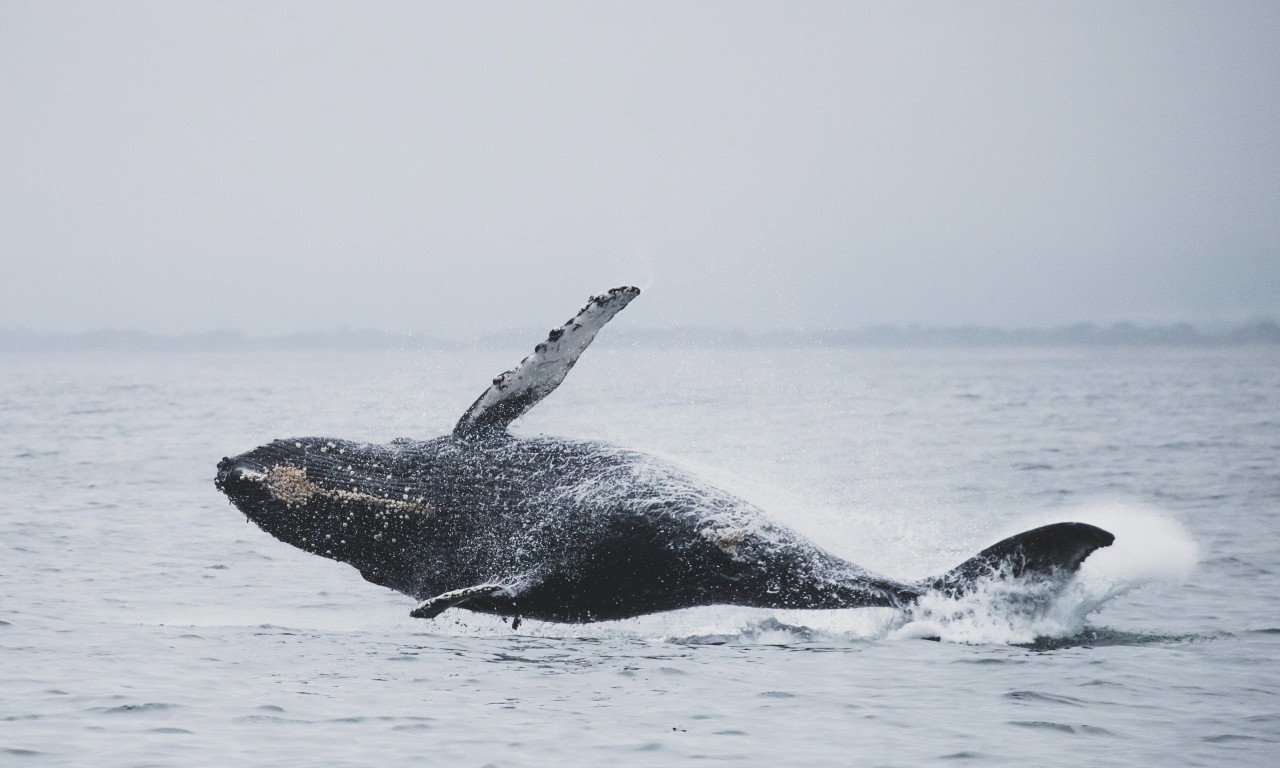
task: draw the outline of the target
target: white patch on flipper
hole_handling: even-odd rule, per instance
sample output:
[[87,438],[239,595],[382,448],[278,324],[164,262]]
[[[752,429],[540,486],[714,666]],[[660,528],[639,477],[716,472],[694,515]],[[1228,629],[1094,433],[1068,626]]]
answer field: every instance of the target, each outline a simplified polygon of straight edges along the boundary
[[552,330],[547,340],[537,345],[533,353],[523,359],[519,365],[495,378],[492,384],[472,405],[455,426],[454,435],[459,436],[504,428],[557,388],[601,328],[640,293],[636,287],[619,287],[590,298],[577,314],[561,327]]
[[495,583],[488,583],[454,590],[422,601],[410,614],[413,618],[433,618],[449,608],[465,602],[473,597],[492,594],[506,588],[502,585]]

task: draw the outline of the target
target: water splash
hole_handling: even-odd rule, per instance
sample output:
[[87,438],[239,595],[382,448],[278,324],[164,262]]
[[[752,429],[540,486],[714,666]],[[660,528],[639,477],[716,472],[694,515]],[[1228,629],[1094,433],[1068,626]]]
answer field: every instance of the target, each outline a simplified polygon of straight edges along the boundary
[[1065,583],[984,580],[960,599],[928,594],[904,614],[905,622],[888,635],[892,638],[938,638],[945,641],[967,643],[1033,644],[1082,636],[1087,618],[1112,600],[1146,584],[1179,582],[1187,576],[1199,558],[1196,544],[1177,523],[1149,509],[1119,504],[1091,506],[1055,514],[1053,518],[1092,523],[1115,534],[1115,543],[1091,554],[1074,577]]

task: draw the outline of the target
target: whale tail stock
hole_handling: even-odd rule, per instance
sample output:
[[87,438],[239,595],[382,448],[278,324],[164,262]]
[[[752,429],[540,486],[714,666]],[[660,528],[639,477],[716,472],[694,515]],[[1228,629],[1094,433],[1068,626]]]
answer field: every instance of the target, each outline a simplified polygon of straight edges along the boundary
[[1020,533],[992,545],[945,574],[918,582],[916,586],[927,592],[939,592],[949,597],[960,597],[969,592],[983,579],[1020,579],[1046,581],[1062,581],[1077,571],[1081,563],[1095,550],[1113,544],[1114,535],[1098,527],[1078,522],[1063,522],[1044,526]]

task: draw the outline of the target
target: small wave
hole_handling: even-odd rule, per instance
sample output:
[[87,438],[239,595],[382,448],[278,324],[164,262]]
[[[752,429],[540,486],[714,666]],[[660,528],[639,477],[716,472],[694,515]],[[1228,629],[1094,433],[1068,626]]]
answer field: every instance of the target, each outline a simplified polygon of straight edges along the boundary
[[668,642],[689,645],[717,645],[731,643],[739,643],[783,645],[798,642],[812,642],[815,632],[812,628],[801,625],[786,624],[773,617],[768,617],[744,626],[736,632],[725,633],[696,634],[680,637],[667,637]]
[[1027,690],[1020,690],[1005,694],[1005,698],[1020,702],[1045,703],[1059,704],[1080,707],[1086,704],[1083,700],[1055,694],[1050,694]]
[[1191,634],[1173,635],[1131,632],[1106,628],[1086,627],[1079,632],[1066,637],[1038,637],[1028,643],[1015,643],[1015,645],[1037,651],[1048,651],[1081,647],[1134,646],[1185,643],[1215,639],[1214,636]]
[[[859,644],[884,638],[899,619],[900,613],[894,609],[872,608],[834,610],[780,610],[729,608],[720,607],[708,616],[714,623],[710,627],[704,622],[693,632],[668,631],[662,638],[668,643],[691,645],[714,645],[733,644],[787,646],[798,645],[839,647]],[[693,609],[679,624],[687,627],[700,609]]]
[[1228,733],[1201,738],[1204,742],[1217,744],[1239,742],[1274,742],[1275,739],[1243,734]]
[[234,718],[233,722],[241,724],[311,724],[315,721],[302,719],[287,718],[269,715],[247,715]]
[[156,703],[133,704],[128,704],[111,707],[103,707],[93,708],[91,711],[99,712],[103,714],[143,714],[177,709],[178,705],[166,703]]
[[1041,729],[1071,734],[1080,734],[1102,736],[1115,736],[1116,734],[1104,728],[1084,724],[1076,725],[1047,721],[1010,721],[1011,725],[1027,728]]

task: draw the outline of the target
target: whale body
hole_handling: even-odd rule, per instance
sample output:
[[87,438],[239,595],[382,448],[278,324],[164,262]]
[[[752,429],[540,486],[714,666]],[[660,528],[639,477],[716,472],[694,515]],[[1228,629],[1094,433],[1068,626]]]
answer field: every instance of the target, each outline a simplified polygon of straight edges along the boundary
[[450,607],[565,623],[610,620],[693,606],[721,604],[776,608],[906,607],[930,591],[959,596],[989,578],[1065,583],[1093,550],[1112,544],[1112,534],[1085,523],[1067,522],[1046,526],[998,542],[945,574],[913,583],[882,577],[830,553],[767,516],[761,509],[656,457],[601,442],[509,435],[507,426],[557,387],[599,330],[640,292],[625,286],[597,296],[515,368],[499,376],[462,417],[451,435],[427,441],[397,440],[381,446],[321,437],[280,439],[219,462],[215,482],[237,508],[262,529],[289,545],[354,566],[365,579],[419,599],[411,615],[430,619]]

